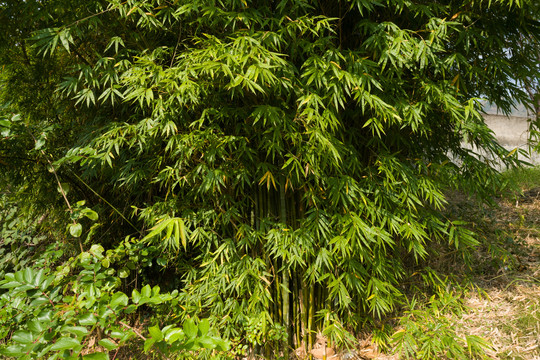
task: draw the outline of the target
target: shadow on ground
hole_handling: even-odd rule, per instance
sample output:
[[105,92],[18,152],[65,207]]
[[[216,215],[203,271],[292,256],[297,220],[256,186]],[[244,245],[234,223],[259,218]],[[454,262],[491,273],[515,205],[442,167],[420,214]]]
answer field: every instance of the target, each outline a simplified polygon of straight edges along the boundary
[[[498,199],[496,209],[479,206],[469,199],[457,197],[449,206],[450,211],[461,212],[461,216],[470,219],[475,229],[483,238],[483,245],[473,255],[470,269],[462,274],[468,273],[469,279],[477,289],[468,293],[465,303],[469,309],[457,322],[462,334],[481,336],[491,342],[493,349],[487,353],[493,359],[507,359],[540,360],[540,188],[533,188],[518,196]],[[458,273],[464,269],[453,268]]]

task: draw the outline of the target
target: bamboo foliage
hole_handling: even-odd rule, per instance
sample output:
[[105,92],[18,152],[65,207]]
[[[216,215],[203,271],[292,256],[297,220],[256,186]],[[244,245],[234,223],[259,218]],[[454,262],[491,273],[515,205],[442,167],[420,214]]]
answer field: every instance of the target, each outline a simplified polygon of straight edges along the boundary
[[[141,227],[154,227],[141,241],[159,246],[167,255],[168,270],[175,273],[182,303],[180,318],[198,314],[211,318],[224,335],[265,356],[281,353],[284,357],[304,343],[310,349],[319,330],[339,344],[347,343],[368,317],[382,317],[392,312],[404,297],[400,282],[409,275],[408,266],[430,256],[430,242],[448,242],[460,249],[475,245],[474,235],[440,214],[445,205],[445,188],[461,188],[486,196],[500,187],[492,158],[513,166],[519,162],[499,145],[481,118],[478,95],[486,96],[504,108],[514,101],[503,96],[507,91],[525,101],[508,76],[528,76],[532,66],[526,62],[508,64],[500,55],[512,48],[515,31],[499,21],[502,17],[522,30],[538,35],[538,28],[526,14],[533,1],[456,2],[445,1],[423,5],[417,2],[356,0],[345,1],[145,0],[108,0],[92,21],[103,25],[100,35],[92,35],[85,21],[67,24],[58,31],[40,32],[33,50],[70,58],[73,64],[58,87],[58,93],[72,100],[75,112],[94,111],[56,166],[80,172],[86,181],[132,208],[131,218]],[[485,156],[461,146],[466,140],[490,155]],[[85,42],[85,61],[71,51]],[[475,43],[489,43],[489,51]]]

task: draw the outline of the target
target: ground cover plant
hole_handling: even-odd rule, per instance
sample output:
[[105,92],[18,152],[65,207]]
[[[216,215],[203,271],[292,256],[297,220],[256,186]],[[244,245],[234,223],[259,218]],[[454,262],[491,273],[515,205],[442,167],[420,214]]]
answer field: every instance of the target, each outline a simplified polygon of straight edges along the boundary
[[[6,213],[16,211],[20,224],[7,214],[2,224],[15,260],[4,272],[4,298],[8,319],[14,296],[31,307],[52,306],[58,326],[44,337],[22,312],[16,325],[4,322],[5,355],[39,357],[93,357],[83,349],[95,335],[105,349],[95,356],[105,358],[121,345],[137,347],[136,340],[144,338],[143,350],[155,357],[184,356],[253,356],[287,359],[294,349],[313,350],[319,331],[329,344],[342,348],[356,346],[357,335],[409,303],[402,327],[415,333],[415,323],[425,315],[411,303],[412,279],[420,273],[425,287],[432,290],[431,312],[447,301],[438,276],[427,265],[445,247],[461,262],[481,240],[463,216],[447,216],[447,194],[457,190],[487,203],[507,184],[495,167],[520,165],[516,155],[500,146],[482,120],[479,102],[481,96],[506,111],[517,101],[533,107],[535,101],[522,87],[537,78],[538,58],[534,51],[540,32],[535,1],[330,1],[160,0],[26,1],[4,0],[0,1],[1,123],[2,199]],[[440,326],[454,358],[481,356],[482,340],[476,337],[458,340],[451,325],[440,321],[431,331]],[[427,342],[403,350],[405,355],[432,358],[443,356]],[[152,306],[140,307],[136,294],[156,288],[164,297]],[[109,311],[100,324],[80,323],[86,310],[95,315]],[[134,338],[110,339],[120,326],[133,332]],[[152,318],[136,329],[141,313]],[[19,230],[29,232],[29,238],[13,236]],[[28,259],[41,259],[33,268]],[[90,283],[100,275],[99,287]]]
[[484,244],[496,245],[499,249],[494,252],[487,246],[481,247],[475,254],[475,263],[469,276],[479,291],[468,292],[464,304],[469,308],[460,315],[453,318],[461,334],[476,335],[490,342],[492,347],[486,352],[492,359],[537,359],[540,355],[538,340],[540,333],[539,300],[540,288],[540,249],[538,207],[540,203],[538,192],[540,185],[539,169],[537,167],[508,171],[504,177],[518,185],[516,192],[508,192],[497,200],[499,206],[495,209],[475,206],[470,200],[456,199],[456,203],[468,213],[469,217],[485,228],[484,236],[491,241]]

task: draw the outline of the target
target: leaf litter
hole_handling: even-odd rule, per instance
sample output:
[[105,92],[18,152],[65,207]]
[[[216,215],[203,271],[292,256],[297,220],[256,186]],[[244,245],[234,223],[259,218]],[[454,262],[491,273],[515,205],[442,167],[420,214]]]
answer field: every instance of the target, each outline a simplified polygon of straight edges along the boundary
[[[475,219],[491,230],[484,231],[484,236],[493,236],[486,239],[488,243],[493,239],[493,245],[501,241],[503,249],[493,251],[480,248],[474,255],[474,262],[473,276],[469,279],[475,290],[467,292],[464,301],[467,310],[460,315],[454,315],[453,320],[461,337],[473,335],[484,338],[492,345],[486,352],[487,359],[497,360],[540,360],[540,188],[525,191],[519,198],[500,198],[496,209],[480,207],[473,200],[458,194],[449,206],[467,213],[463,218]],[[369,337],[362,341],[355,358],[362,359],[397,360],[399,356],[380,353]],[[437,265],[444,271],[450,273],[462,273],[465,269],[461,263],[443,260]],[[499,256],[498,261],[493,261],[493,256]]]
[[[478,292],[470,292],[465,301],[468,311],[456,321],[462,335],[475,335],[483,337],[491,343],[492,347],[486,354],[492,359],[511,360],[509,359],[540,360],[540,195],[540,191],[534,189],[525,192],[517,199],[499,199],[499,208],[494,210],[491,225],[503,231],[498,234],[506,236],[505,247],[509,255],[508,259],[499,267],[484,268],[483,272],[475,276],[473,281],[478,288]],[[477,254],[480,262],[489,263],[490,259],[488,254]]]

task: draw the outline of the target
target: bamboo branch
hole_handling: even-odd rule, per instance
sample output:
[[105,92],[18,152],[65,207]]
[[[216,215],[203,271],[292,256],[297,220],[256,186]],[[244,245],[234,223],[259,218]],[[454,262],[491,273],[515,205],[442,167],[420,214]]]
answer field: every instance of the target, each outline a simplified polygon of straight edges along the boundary
[[[40,149],[40,151],[43,156],[48,163],[53,174],[55,178],[62,196],[68,207],[70,214],[73,214],[74,210],[71,206],[66,194],[59,179],[58,175],[52,163],[48,158],[46,154],[43,150],[44,149]],[[36,144],[37,144],[37,140],[30,130],[27,128],[25,128]],[[81,240],[80,239],[78,240],[81,252],[82,254],[84,251]],[[76,224],[76,222],[73,218],[73,223]]]

